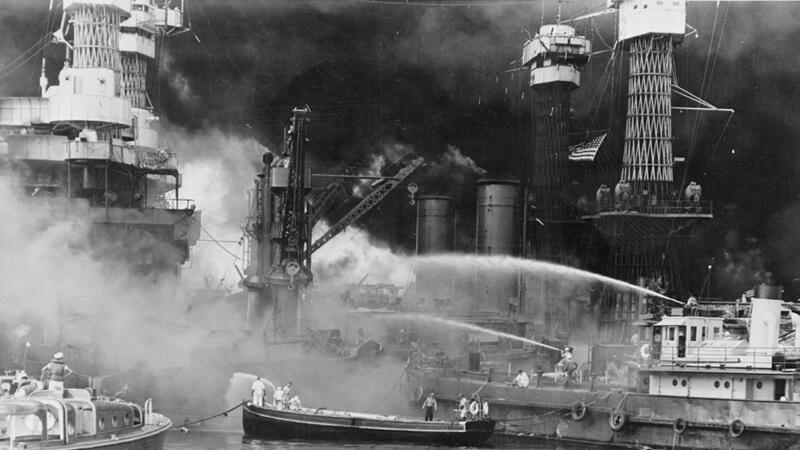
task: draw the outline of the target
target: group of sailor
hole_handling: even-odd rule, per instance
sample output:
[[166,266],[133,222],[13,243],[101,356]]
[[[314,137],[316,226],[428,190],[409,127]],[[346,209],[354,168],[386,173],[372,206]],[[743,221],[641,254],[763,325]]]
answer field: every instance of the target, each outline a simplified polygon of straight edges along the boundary
[[[567,345],[561,353],[561,359],[556,366],[557,372],[562,373],[566,378],[566,384],[567,386],[575,382],[577,382],[578,376],[577,372],[579,367],[573,356],[573,348]],[[518,373],[515,378],[511,381],[510,385],[522,388],[529,386],[531,377],[524,370],[518,370]]]
[[[288,382],[285,386],[276,385],[273,395],[273,406],[279,409],[287,409],[293,411],[298,411],[302,409],[302,405],[298,395],[292,396],[292,382]],[[252,402],[255,406],[264,407],[266,404],[267,382],[260,377],[256,377],[251,387]]]
[[36,380],[30,379],[26,372],[22,371],[17,371],[12,382],[6,381],[0,383],[0,399],[19,398],[28,396],[34,392],[44,389],[42,383]]
[[63,361],[64,356],[62,352],[56,352],[52,360],[41,369],[41,381],[30,378],[28,374],[23,370],[17,371],[12,382],[7,382],[0,383],[0,399],[16,398],[20,398],[28,396],[37,391],[44,390],[52,390],[59,391],[64,389],[64,379],[74,372]]
[[478,419],[488,416],[489,405],[487,401],[482,402],[479,396],[475,392],[469,401],[462,393],[459,393],[456,413],[457,412],[459,420]]

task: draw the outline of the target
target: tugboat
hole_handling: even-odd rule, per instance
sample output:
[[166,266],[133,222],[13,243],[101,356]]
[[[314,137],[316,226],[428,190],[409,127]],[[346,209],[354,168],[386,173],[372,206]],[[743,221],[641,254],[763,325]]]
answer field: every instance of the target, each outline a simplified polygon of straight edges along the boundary
[[38,391],[26,397],[0,400],[0,448],[58,449],[162,450],[166,431],[171,428],[172,422],[166,417],[152,411],[152,400],[147,400],[143,408],[133,403],[117,399],[103,398],[92,398],[87,389],[66,389],[62,391]]
[[480,390],[482,398],[492,400],[493,414],[499,425],[497,433],[507,437],[542,439],[607,445],[688,448],[767,449],[800,448],[800,367],[797,363],[798,342],[779,343],[782,301],[776,299],[776,286],[761,286],[752,302],[748,337],[725,333],[723,317],[669,315],[653,326],[649,357],[639,368],[636,386],[620,389],[595,384],[573,388],[558,386],[510,387],[507,383],[476,378],[460,372],[444,374],[441,369],[410,369],[409,389],[435,390],[440,401],[454,402],[457,393]]
[[287,409],[271,405],[258,406],[249,401],[244,404],[243,426],[246,437],[269,439],[292,439],[361,442],[393,442],[467,446],[481,445],[494,433],[495,421],[481,416],[471,420],[441,420],[425,421],[407,417],[329,410],[325,408],[303,408]]

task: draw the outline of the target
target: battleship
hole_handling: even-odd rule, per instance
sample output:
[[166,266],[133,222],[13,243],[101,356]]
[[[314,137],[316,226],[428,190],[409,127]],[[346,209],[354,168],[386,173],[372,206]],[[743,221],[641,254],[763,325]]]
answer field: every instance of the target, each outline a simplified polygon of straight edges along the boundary
[[[114,356],[83,328],[93,314],[125,315],[120,311],[103,313],[103,304],[124,307],[126,291],[136,291],[154,300],[141,311],[149,310],[157,301],[175,302],[181,271],[200,235],[201,214],[192,200],[181,197],[182,175],[178,169],[178,153],[168,147],[160,131],[160,121],[151,99],[154,60],[159,53],[158,43],[185,30],[180,3],[168,1],[109,1],[52,1],[45,17],[52,28],[44,29],[41,37],[5,70],[16,70],[33,56],[42,55],[38,83],[39,95],[0,98],[0,154],[5,198],[22,224],[20,242],[46,241],[47,234],[64,245],[62,270],[48,274],[52,288],[32,296],[20,289],[25,282],[11,285],[5,295],[23,305],[33,301],[45,318],[23,308],[3,335],[1,360],[5,369],[39,365],[61,349],[72,363],[95,375],[115,371]],[[27,246],[14,247],[22,259],[51,258],[37,254]],[[55,231],[61,226],[71,230],[65,234]],[[32,273],[19,273],[19,277],[38,276]],[[85,282],[82,288],[65,289]]]
[[[489,202],[478,201],[478,253],[482,253],[479,240],[511,235],[509,242],[525,242],[536,260],[561,262],[592,235],[603,242],[607,259],[605,274],[651,291],[623,293],[597,285],[589,291],[588,312],[599,315],[591,340],[576,341],[582,364],[572,363],[574,347],[567,346],[559,363],[509,364],[507,370],[494,364],[446,367],[446,362],[411,365],[406,386],[411,399],[428,390],[454,405],[462,392],[479,394],[493,405],[493,416],[498,422],[497,437],[514,440],[527,439],[582,444],[686,448],[796,448],[798,425],[792,420],[798,409],[792,389],[796,375],[794,341],[781,341],[781,319],[793,314],[792,305],[781,301],[782,289],[769,281],[742,295],[741,303],[724,305],[716,301],[698,308],[697,298],[687,289],[686,243],[691,243],[699,225],[714,218],[713,205],[703,197],[701,184],[688,180],[689,167],[679,179],[674,166],[686,158],[673,156],[672,111],[694,111],[730,115],[734,110],[719,108],[682,88],[674,77],[673,51],[687,35],[685,2],[612,1],[608,10],[586,16],[616,13],[618,26],[613,58],[627,56],[627,103],[622,161],[603,164],[597,154],[613,144],[604,141],[613,132],[602,132],[579,144],[569,146],[569,93],[580,86],[580,69],[591,55],[591,43],[566,22],[543,26],[525,45],[521,62],[529,68],[532,93],[534,141],[530,185],[523,190],[512,183],[511,194],[488,196]],[[533,301],[553,302],[562,288],[547,280],[523,275],[506,284],[511,294],[494,297],[509,298],[509,310],[546,311]],[[571,204],[564,203],[562,192],[574,170],[569,165],[596,161],[602,182],[592,198],[586,196]],[[521,233],[497,218],[505,198],[528,202],[523,211],[534,205],[532,234]],[[531,376],[510,380],[516,369]],[[672,104],[673,94],[692,103]],[[669,296],[689,297],[686,304]],[[515,289],[530,296],[514,297]],[[744,322],[744,334],[734,323]],[[525,256],[527,247],[516,252]]]
[[[22,204],[56,222],[84,231],[93,258],[110,267],[106,281],[120,275],[113,268],[120,260],[147,295],[127,299],[128,284],[104,285],[85,302],[119,328],[123,340],[138,336],[163,350],[144,361],[122,365],[95,345],[103,334],[83,335],[87,321],[79,312],[85,292],[41,292],[54,297],[42,314],[10,319],[0,356],[3,368],[35,366],[56,350],[64,350],[74,363],[90,368],[78,383],[113,391],[128,385],[165,405],[202,415],[201,399],[185,387],[205,386],[210,398],[224,390],[232,372],[256,373],[308,386],[308,395],[327,401],[311,368],[325,366],[327,375],[354,390],[382,356],[394,357],[372,391],[380,399],[396,377],[403,377],[406,397],[413,402],[431,389],[445,405],[473,392],[489,402],[497,428],[491,442],[512,438],[562,442],[691,447],[788,447],[796,437],[793,348],[779,331],[791,307],[769,280],[745,297],[750,307],[731,307],[711,298],[712,261],[692,261],[703,227],[720,217],[705,192],[707,175],[673,131],[673,112],[711,114],[729,119],[733,110],[716,107],[680,84],[674,56],[685,39],[698,33],[686,24],[686,2],[609,1],[607,10],[542,25],[526,43],[516,65],[496,77],[529,73],[514,108],[530,103],[531,135],[515,137],[515,145],[531,140],[523,159],[507,158],[514,170],[476,170],[452,182],[446,158],[476,165],[449,144],[445,156],[381,141],[398,152],[379,170],[321,169],[323,147],[312,127],[331,127],[332,107],[290,95],[292,106],[279,105],[283,133],[269,151],[258,152],[247,217],[243,220],[241,291],[230,296],[209,287],[183,312],[173,293],[202,229],[200,208],[184,197],[175,149],[164,144],[151,83],[166,38],[187,32],[184,5],[165,0],[67,0],[48,12],[46,36],[22,56],[38,55],[42,42],[66,56],[43,58],[37,96],[0,98],[0,164]],[[359,220],[376,235],[395,236],[415,257],[405,258],[414,272],[404,286],[375,278],[335,289],[320,279],[324,269],[312,266],[312,256]],[[627,94],[627,109],[611,102],[608,128],[570,133],[576,114],[569,97],[580,90],[583,69],[609,54],[602,93]],[[602,51],[586,31],[593,17],[616,16],[616,43]],[[149,312],[141,323],[158,323],[167,333],[156,334],[129,327],[126,314]],[[622,289],[599,278],[559,278],[570,266],[628,283]],[[341,80],[360,72],[357,64],[320,70],[318,76]],[[204,310],[230,312],[205,329],[189,322]],[[560,351],[566,346],[580,364],[573,378],[564,376]],[[679,308],[694,288],[700,295],[700,314]],[[535,380],[526,389],[507,385],[519,369]],[[62,264],[65,275],[74,276],[84,259]],[[487,128],[482,145],[508,130]],[[475,103],[489,111],[488,99],[477,93]],[[505,159],[505,140],[492,157]],[[116,296],[135,305],[129,309],[118,307]],[[362,405],[337,405],[337,409],[363,410]],[[279,108],[275,103],[263,107],[268,114]],[[707,274],[689,270],[708,265]],[[192,335],[188,346],[177,335]]]

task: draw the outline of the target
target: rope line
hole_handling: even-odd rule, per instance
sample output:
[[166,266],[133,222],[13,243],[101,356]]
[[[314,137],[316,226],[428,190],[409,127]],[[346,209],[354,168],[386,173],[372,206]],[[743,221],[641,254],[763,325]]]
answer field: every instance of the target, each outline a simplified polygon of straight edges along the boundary
[[187,422],[181,425],[174,425],[171,429],[182,429],[194,425],[222,416],[227,416],[227,414],[243,406],[245,402],[243,401],[235,406],[214,415],[210,416],[204,418],[189,422]]
[[[553,409],[544,413],[536,414],[510,419],[495,419],[495,421],[504,423],[528,420],[534,418],[545,417],[566,409],[562,407],[562,408]],[[622,392],[618,390],[608,392],[600,397],[595,394],[595,398],[589,402],[585,402],[585,398],[579,401],[584,402],[586,408],[598,402],[607,398],[612,394]],[[566,416],[571,415],[571,407],[566,407],[569,411],[563,412],[562,416]],[[623,401],[626,399],[627,395],[625,395],[622,400]]]
[[403,379],[406,374],[405,368],[400,374],[400,375],[393,386],[380,401],[376,402],[373,406],[365,410],[367,412],[373,411],[376,407],[382,403],[392,394]]

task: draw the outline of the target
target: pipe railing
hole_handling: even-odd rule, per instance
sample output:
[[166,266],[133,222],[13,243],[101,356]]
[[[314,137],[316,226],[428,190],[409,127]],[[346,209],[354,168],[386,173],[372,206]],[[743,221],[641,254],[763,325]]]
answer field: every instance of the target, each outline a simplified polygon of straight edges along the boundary
[[735,347],[690,347],[685,350],[684,356],[679,356],[678,347],[662,347],[658,359],[652,361],[651,365],[679,367],[702,369],[731,367],[751,369],[795,369],[800,368],[798,361],[786,361],[785,349],[778,347],[747,347],[743,348]]

